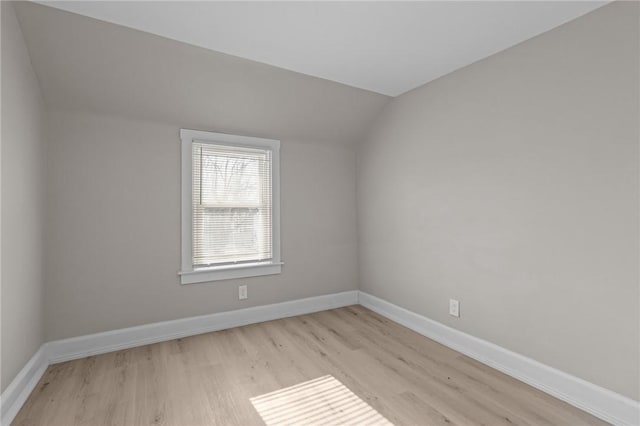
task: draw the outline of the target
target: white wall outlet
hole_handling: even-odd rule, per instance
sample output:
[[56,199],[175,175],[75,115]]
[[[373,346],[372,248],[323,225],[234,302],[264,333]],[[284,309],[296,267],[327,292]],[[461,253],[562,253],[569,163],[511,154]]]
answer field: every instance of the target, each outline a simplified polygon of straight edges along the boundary
[[238,294],[239,300],[243,300],[248,298],[248,296],[247,285],[242,285],[238,287]]
[[459,301],[454,299],[450,299],[449,302],[449,314],[453,316],[458,317],[460,316],[460,310]]

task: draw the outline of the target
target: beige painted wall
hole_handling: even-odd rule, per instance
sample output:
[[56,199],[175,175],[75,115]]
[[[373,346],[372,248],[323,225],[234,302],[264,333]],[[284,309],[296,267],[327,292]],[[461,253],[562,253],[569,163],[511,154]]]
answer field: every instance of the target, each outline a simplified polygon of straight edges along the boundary
[[1,135],[2,145],[1,183],[2,199],[1,224],[2,243],[1,274],[1,359],[0,390],[4,391],[6,387],[36,351],[43,341],[43,231],[45,198],[44,187],[44,148],[42,128],[43,112],[43,102],[36,77],[31,67],[30,61],[12,3],[1,1],[2,125]]
[[[400,96],[389,103],[358,152],[358,198],[360,289],[393,303],[635,399],[640,399],[639,381],[640,337],[638,218],[639,214],[638,118],[639,89],[639,3],[616,2],[554,30]],[[461,300],[461,319],[447,314],[449,297]]]

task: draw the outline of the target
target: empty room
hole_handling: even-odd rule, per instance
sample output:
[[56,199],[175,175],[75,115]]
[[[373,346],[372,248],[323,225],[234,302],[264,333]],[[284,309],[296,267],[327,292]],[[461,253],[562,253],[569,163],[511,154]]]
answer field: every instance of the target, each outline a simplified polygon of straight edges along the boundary
[[612,425],[640,426],[640,1],[478,1],[226,1],[1,1],[0,420],[2,426],[143,425],[197,426],[204,425]]

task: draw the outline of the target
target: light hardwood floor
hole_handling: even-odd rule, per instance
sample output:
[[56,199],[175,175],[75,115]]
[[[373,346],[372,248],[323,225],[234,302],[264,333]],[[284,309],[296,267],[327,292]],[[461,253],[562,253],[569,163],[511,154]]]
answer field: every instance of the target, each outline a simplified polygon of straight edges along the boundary
[[[541,425],[596,425],[605,423],[571,406],[384,318],[359,305],[205,334],[91,357],[50,366],[14,421],[13,425],[263,425],[263,421],[250,399],[326,376],[332,376],[382,416],[397,425],[509,425],[518,424]],[[352,417],[353,423],[368,423],[367,419]],[[296,424],[309,424],[298,420]]]

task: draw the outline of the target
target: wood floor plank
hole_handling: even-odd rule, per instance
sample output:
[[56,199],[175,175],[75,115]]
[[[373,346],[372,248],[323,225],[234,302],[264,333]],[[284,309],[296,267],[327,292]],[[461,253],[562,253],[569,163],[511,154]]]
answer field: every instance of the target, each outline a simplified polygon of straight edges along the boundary
[[[83,425],[263,425],[264,421],[251,402],[264,396],[327,376],[332,376],[383,417],[396,425],[599,425],[606,423],[563,402],[418,334],[360,306],[343,308],[194,336],[53,365],[49,367],[13,422],[17,426],[58,425],[62,426]],[[324,413],[345,410],[341,418],[354,424],[370,424],[374,416],[359,418],[353,403],[333,402],[314,413],[317,404],[307,401],[303,407],[280,407],[270,414],[283,424],[302,418],[321,425]]]

